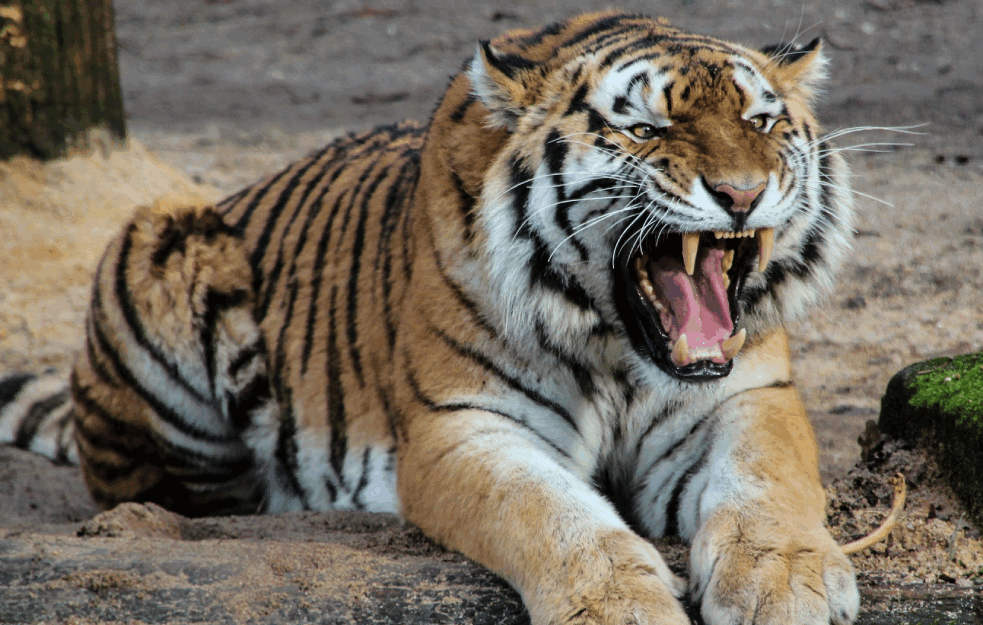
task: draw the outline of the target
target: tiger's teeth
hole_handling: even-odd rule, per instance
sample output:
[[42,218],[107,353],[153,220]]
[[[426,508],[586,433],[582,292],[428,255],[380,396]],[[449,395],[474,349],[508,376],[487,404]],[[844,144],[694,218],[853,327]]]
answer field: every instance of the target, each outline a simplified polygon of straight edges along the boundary
[[674,345],[671,352],[671,360],[678,366],[684,366],[689,364],[689,349],[687,340],[685,334],[682,334]]
[[774,232],[773,228],[762,228],[757,231],[756,235],[756,239],[759,249],[758,272],[764,272],[771,258],[774,242]]
[[722,342],[721,347],[723,355],[726,360],[731,360],[739,353],[742,348],[746,338],[746,329],[742,328],[738,333]]
[[733,249],[725,251],[721,263],[721,268],[723,273],[726,274],[733,265],[733,261],[735,253]]
[[756,236],[756,229],[752,229],[738,232],[726,231],[712,231],[716,239],[748,238]]
[[699,242],[700,234],[695,232],[691,232],[682,234],[682,245],[683,259],[686,271],[688,275],[692,276],[695,270],[696,259],[699,247]]

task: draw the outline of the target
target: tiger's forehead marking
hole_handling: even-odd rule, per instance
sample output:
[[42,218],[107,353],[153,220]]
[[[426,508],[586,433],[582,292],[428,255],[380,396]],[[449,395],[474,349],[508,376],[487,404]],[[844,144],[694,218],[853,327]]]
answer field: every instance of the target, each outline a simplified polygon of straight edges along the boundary
[[777,114],[783,107],[776,92],[762,72],[749,63],[747,59],[736,54],[736,50],[721,51],[715,50],[708,56],[706,47],[691,49],[692,54],[680,66],[679,59],[667,54],[654,56],[647,55],[624,62],[603,73],[590,97],[593,105],[617,117],[630,117],[637,121],[643,120],[667,123],[672,114],[673,90],[678,82],[688,83],[680,90],[686,100],[692,87],[720,87],[719,80],[723,77],[731,82],[748,101],[745,110],[749,116],[761,113]]

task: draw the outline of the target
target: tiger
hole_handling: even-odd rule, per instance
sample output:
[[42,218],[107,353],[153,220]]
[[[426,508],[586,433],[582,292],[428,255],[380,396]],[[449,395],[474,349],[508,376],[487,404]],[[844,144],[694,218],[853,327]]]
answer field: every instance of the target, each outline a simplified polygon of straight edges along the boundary
[[[127,501],[154,502],[188,516],[342,509],[397,513],[439,543],[498,573],[519,592],[533,624],[676,625],[689,622],[683,602],[690,601],[708,624],[851,624],[860,609],[854,570],[827,530],[815,438],[793,379],[786,326],[827,298],[850,246],[853,209],[847,165],[822,131],[812,109],[829,64],[821,40],[755,49],[675,28],[665,19],[600,11],[482,41],[449,84],[427,125],[405,122],[351,134],[216,204],[172,197],[138,209],[108,247],[96,271],[82,347],[67,381],[55,373],[13,376],[0,383],[0,436],[52,457],[78,463],[93,498],[104,509]],[[649,539],[672,534],[691,544],[687,584],[672,571]]]

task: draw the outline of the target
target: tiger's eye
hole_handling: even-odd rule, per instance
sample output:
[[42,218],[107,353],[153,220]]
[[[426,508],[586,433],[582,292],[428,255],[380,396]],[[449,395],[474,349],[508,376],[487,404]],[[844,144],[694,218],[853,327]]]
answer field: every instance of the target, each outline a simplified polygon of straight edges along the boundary
[[765,129],[771,117],[766,114],[759,114],[748,119],[752,126],[756,130],[761,130]]
[[649,140],[653,138],[657,135],[657,130],[654,125],[641,123],[630,127],[629,130],[634,137],[643,140]]

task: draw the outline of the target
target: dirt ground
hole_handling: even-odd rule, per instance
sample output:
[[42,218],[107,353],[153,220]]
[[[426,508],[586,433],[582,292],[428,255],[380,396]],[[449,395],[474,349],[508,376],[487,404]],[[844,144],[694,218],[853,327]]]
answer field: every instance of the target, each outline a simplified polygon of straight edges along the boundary
[[[890,376],[907,364],[931,357],[983,349],[983,87],[983,6],[975,0],[668,0],[661,2],[620,2],[620,8],[667,16],[680,26],[755,45],[822,35],[828,44],[831,78],[819,111],[828,128],[918,126],[916,134],[867,130],[838,139],[839,148],[875,142],[907,143],[847,155],[853,166],[858,212],[856,249],[831,300],[791,329],[797,377],[819,438],[824,481],[831,486],[831,525],[844,541],[873,526],[888,504],[886,476],[900,465],[917,473],[903,531],[880,551],[853,559],[864,576],[890,570],[895,579],[964,584],[983,575],[979,533],[959,523],[958,506],[935,478],[931,464],[907,449],[893,453],[877,467],[856,467],[864,422],[877,417],[880,397]],[[288,12],[272,0],[131,0],[116,3],[121,71],[132,144],[129,150],[34,169],[22,161],[0,166],[0,366],[4,370],[67,366],[79,339],[89,276],[104,243],[133,206],[170,191],[217,197],[278,168],[344,131],[404,118],[427,119],[448,78],[474,50],[475,42],[510,28],[536,24],[609,3],[584,0],[512,2],[294,0]],[[0,529],[82,522],[96,513],[74,472],[9,448],[0,448]]]

